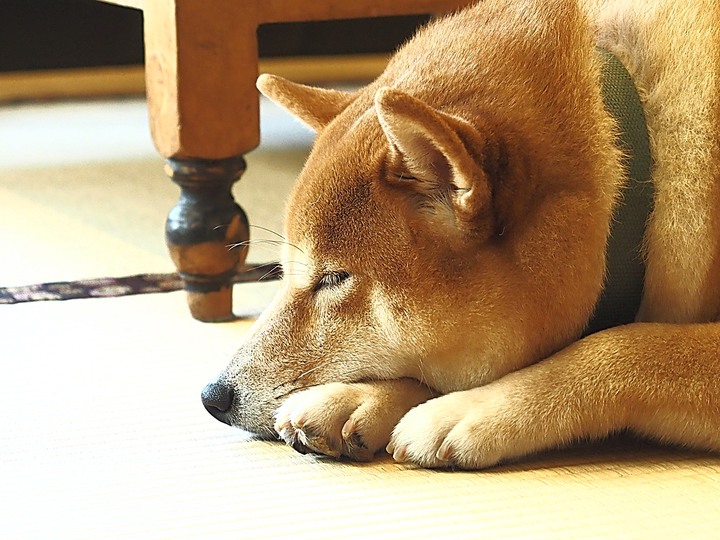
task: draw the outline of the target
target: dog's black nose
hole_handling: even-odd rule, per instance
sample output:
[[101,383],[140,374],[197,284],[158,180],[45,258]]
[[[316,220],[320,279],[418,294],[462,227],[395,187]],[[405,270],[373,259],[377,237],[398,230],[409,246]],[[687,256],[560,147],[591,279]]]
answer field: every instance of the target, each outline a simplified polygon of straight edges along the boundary
[[201,399],[204,406],[210,414],[220,421],[229,425],[231,424],[229,417],[231,412],[234,395],[232,387],[218,381],[215,381],[208,384],[203,390],[201,394]]

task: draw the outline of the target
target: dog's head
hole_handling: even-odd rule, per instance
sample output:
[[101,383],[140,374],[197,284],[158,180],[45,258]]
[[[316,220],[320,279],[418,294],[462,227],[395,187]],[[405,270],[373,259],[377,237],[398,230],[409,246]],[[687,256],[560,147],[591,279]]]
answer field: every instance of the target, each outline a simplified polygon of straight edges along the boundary
[[[270,76],[261,76],[257,87],[319,132],[317,140],[291,196],[286,216],[282,290],[257,322],[225,371],[202,393],[205,406],[217,419],[266,436],[273,436],[273,413],[290,393],[321,383],[413,377],[442,393],[484,384],[546,355],[576,335],[589,313],[603,273],[603,259],[586,255],[604,242],[603,225],[596,231],[578,200],[560,195],[551,202],[547,193],[561,189],[551,182],[543,184],[554,161],[510,130],[503,120],[488,115],[471,123],[449,108],[432,107],[427,100],[375,83],[355,93],[310,88]],[[569,248],[566,236],[581,237],[588,245]]]

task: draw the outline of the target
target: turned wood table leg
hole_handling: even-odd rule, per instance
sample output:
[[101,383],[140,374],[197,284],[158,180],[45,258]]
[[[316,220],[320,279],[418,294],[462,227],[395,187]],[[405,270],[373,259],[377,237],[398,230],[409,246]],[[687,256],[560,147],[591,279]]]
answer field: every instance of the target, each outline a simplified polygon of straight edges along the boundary
[[231,187],[245,169],[243,155],[259,144],[259,105],[255,82],[258,73],[257,20],[253,4],[235,0],[154,0],[144,3],[145,47],[147,94],[152,135],[157,149],[166,160],[166,172],[181,189],[180,200],[168,215],[166,237],[171,256],[184,282],[192,315],[202,321],[224,321],[232,318],[232,284],[235,273],[244,262],[247,250],[248,226],[245,214],[232,198]]
[[241,156],[219,160],[189,160],[167,159],[166,172],[181,189],[180,200],[168,216],[166,223],[166,241],[172,258],[183,280],[191,313],[197,319],[205,321],[222,321],[232,317],[232,282],[237,270],[245,261],[249,236],[249,225],[245,213],[235,202],[231,193],[232,185],[245,170],[245,161]]

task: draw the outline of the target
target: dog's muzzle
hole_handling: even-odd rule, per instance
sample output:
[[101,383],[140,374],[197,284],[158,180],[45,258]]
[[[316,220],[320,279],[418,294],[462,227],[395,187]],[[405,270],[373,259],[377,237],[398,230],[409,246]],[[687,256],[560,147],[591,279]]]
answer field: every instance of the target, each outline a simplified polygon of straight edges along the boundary
[[231,426],[230,415],[234,398],[234,393],[233,388],[218,380],[208,383],[201,393],[201,399],[204,406],[211,415],[220,421]]

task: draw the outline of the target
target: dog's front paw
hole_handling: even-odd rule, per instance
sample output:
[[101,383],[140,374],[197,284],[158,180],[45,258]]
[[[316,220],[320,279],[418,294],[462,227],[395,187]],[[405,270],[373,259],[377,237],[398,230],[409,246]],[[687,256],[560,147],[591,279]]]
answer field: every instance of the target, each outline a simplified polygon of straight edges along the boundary
[[523,453],[528,443],[521,428],[523,421],[523,411],[504,389],[502,384],[493,384],[485,387],[449,394],[429,401],[409,411],[396,426],[387,449],[397,462],[408,462],[431,468],[447,468],[478,469],[492,466]]
[[408,379],[400,379],[362,383],[333,383],[316,386],[291,395],[277,411],[275,429],[285,442],[300,452],[315,452],[337,458],[344,456],[360,461],[368,461],[387,445],[393,428],[401,417],[412,407],[432,397],[431,391],[416,381]]
[[368,401],[361,388],[351,384],[332,383],[314,387],[291,395],[277,411],[275,429],[285,442],[302,453],[315,452],[337,458],[343,455],[362,461],[370,460],[383,443],[383,422],[368,422],[366,409],[372,406],[372,398]]

